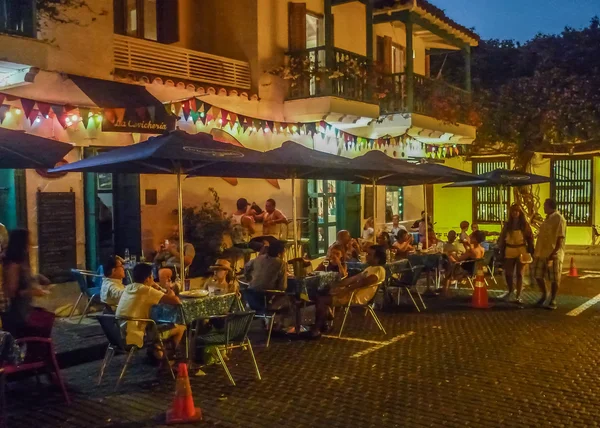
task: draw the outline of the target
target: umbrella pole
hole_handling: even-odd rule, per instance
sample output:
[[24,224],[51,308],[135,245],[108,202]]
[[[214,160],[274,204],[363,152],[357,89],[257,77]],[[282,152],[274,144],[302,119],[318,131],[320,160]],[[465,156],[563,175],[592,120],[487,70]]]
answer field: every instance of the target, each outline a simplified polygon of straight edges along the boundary
[[424,203],[425,219],[424,218],[425,224],[425,249],[429,249],[428,230],[428,221],[427,200],[427,189],[425,183],[423,186]]
[[377,221],[377,194],[376,181],[373,177],[372,181],[373,191],[373,231],[374,229],[372,240],[373,238],[373,243],[376,244],[376,232],[375,232]]
[[178,220],[179,240],[180,268],[181,286],[185,291],[185,268],[184,245],[183,216],[183,203],[182,184],[182,180],[181,167],[179,167],[177,171],[177,183],[178,205]]
[[297,206],[295,184],[295,175],[293,175],[291,180],[292,188],[292,213],[293,217],[294,251],[294,256],[295,258],[299,257],[298,244],[298,238],[297,215]]

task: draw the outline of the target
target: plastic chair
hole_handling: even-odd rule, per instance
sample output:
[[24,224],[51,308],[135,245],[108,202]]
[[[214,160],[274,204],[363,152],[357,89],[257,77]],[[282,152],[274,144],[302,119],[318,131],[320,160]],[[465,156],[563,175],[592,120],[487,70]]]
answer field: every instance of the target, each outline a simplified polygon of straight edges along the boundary
[[110,362],[116,353],[127,354],[127,358],[116,384],[115,391],[119,387],[129,365],[134,355],[140,348],[134,345],[127,345],[123,337],[120,322],[131,321],[145,322],[149,324],[154,334],[154,337],[158,339],[163,351],[164,362],[169,369],[174,380],[176,378],[168,359],[162,339],[158,331],[155,321],[151,319],[132,318],[124,317],[117,317],[113,315],[106,314],[95,317],[98,321],[109,342],[101,367],[97,385],[101,384],[104,373]]
[[401,271],[399,276],[392,278],[387,288],[398,288],[397,299],[397,305],[400,305],[400,298],[403,290],[406,291],[417,311],[421,313],[421,309],[413,296],[411,289],[416,293],[421,303],[423,310],[427,309],[422,297],[417,288],[417,283],[420,278],[425,266],[419,265]]
[[380,286],[385,282],[383,281],[380,282],[363,288],[377,287],[374,294],[370,301],[365,304],[355,303],[354,301],[357,290],[358,291],[364,288],[355,289],[352,293],[350,299],[348,303],[344,308],[344,316],[342,324],[339,332],[338,337],[341,337],[346,321],[346,320],[351,308],[355,307],[359,307],[365,309],[369,313],[370,313],[380,330],[385,334],[387,334],[381,322],[376,314],[374,310],[374,301]]
[[226,373],[232,385],[236,385],[223,357],[220,347],[225,347],[226,350],[231,350],[237,348],[248,348],[255,370],[258,380],[262,379],[260,373],[255,357],[251,343],[248,337],[248,332],[252,322],[256,314],[254,311],[232,313],[227,315],[213,316],[196,320],[196,331],[198,331],[200,322],[209,319],[211,320],[220,319],[224,321],[223,328],[218,329],[214,329],[208,333],[195,336],[193,342],[194,349],[199,345],[206,346],[214,346],[216,350],[218,358]]
[[[77,281],[80,289],[80,294],[69,315],[68,319],[70,320],[75,310],[79,304],[83,296],[86,296],[87,302],[84,310],[78,322],[80,324],[92,303],[97,304],[101,303],[100,298],[100,294],[103,275],[89,271],[76,269],[71,269],[71,272]],[[93,287],[89,287],[89,282],[92,282]]]
[[26,337],[15,340],[19,346],[26,345],[26,353],[22,364],[14,365],[3,365],[0,369],[0,401],[2,404],[2,423],[6,418],[5,388],[7,376],[15,374],[29,373],[37,375],[40,370],[47,370],[54,375],[55,382],[61,390],[67,404],[71,404],[69,396],[61,376],[59,367],[57,361],[52,339],[43,337]]
[[[465,260],[456,264],[456,265],[461,267],[467,274],[467,279],[472,289],[474,290],[474,279],[477,273],[478,267],[485,267],[485,262],[483,258],[481,259],[469,260]],[[458,281],[457,283],[455,288],[458,288]],[[487,286],[487,280],[484,279]]]
[[[483,273],[489,275],[497,287],[498,283],[495,277],[495,268],[496,256],[494,250],[485,251],[483,259],[483,264],[487,269]],[[486,280],[486,285],[488,285]]]
[[269,300],[274,297],[280,295],[285,295],[285,291],[277,290],[269,290],[259,291],[248,288],[249,284],[239,280],[240,285],[246,288],[239,288],[244,301],[247,305],[255,314],[255,318],[259,318],[263,319],[268,323],[268,327],[266,347],[269,347],[273,327],[275,318],[281,311],[269,309],[268,304]]

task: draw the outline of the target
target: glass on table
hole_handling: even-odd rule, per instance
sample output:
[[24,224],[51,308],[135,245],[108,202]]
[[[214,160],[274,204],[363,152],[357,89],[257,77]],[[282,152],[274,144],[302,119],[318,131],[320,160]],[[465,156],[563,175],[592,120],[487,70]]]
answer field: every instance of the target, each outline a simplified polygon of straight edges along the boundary
[[136,265],[137,261],[137,256],[135,255],[130,255],[130,263],[134,266]]
[[326,272],[328,271],[328,267],[330,263],[330,262],[329,258],[325,258],[322,262]]

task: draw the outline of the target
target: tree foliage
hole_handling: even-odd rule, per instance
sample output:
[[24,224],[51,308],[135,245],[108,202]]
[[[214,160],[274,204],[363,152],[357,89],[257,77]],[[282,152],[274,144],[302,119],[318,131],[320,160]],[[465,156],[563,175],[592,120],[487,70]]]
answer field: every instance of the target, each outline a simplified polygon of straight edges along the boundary
[[93,15],[91,19],[92,22],[96,20],[95,15],[101,16],[108,13],[106,10],[94,11],[86,0],[36,0],[36,8],[39,16],[38,23],[41,25],[50,22],[61,24],[68,24],[83,25],[81,19],[77,18],[85,11]]
[[474,147],[475,151],[483,152],[500,150],[513,156],[517,168],[526,168],[533,152],[565,152],[600,147],[600,108],[600,21],[594,17],[589,27],[578,31],[568,27],[559,35],[541,35],[522,45],[509,41],[492,40],[483,42],[475,51],[473,65],[475,100],[482,122]]

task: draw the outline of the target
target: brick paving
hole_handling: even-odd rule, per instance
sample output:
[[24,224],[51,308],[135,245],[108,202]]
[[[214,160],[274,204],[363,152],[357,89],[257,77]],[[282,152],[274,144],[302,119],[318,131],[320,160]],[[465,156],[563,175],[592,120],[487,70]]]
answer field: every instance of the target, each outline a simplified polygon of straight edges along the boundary
[[[381,334],[371,319],[356,311],[349,319],[344,333],[347,337],[383,342],[401,335],[405,337],[357,357],[351,357],[378,345],[373,343],[326,338],[315,341],[289,341],[284,338],[274,339],[269,350],[263,347],[264,335],[255,331],[255,352],[264,380],[257,381],[247,352],[239,350],[232,355],[229,366],[238,385],[232,388],[219,365],[206,369],[206,375],[190,378],[195,401],[204,411],[204,421],[196,425],[227,427],[397,427],[597,426],[600,422],[600,386],[597,373],[597,351],[600,339],[597,334],[598,308],[594,307],[575,317],[566,316],[567,312],[589,299],[571,291],[560,298],[557,312],[499,303],[489,310],[471,310],[465,293],[449,301],[427,300],[431,307],[425,312],[417,313],[406,308],[379,313],[388,335]],[[100,363],[95,361],[63,370],[74,404],[67,407],[55,392],[42,387],[33,394],[35,380],[11,385],[9,396],[9,427],[148,427],[161,426],[173,395],[174,383],[167,374],[144,364],[140,355],[118,392],[112,390],[124,358],[118,356],[109,368],[102,386],[94,386]],[[530,304],[538,294],[527,291],[526,298]]]

